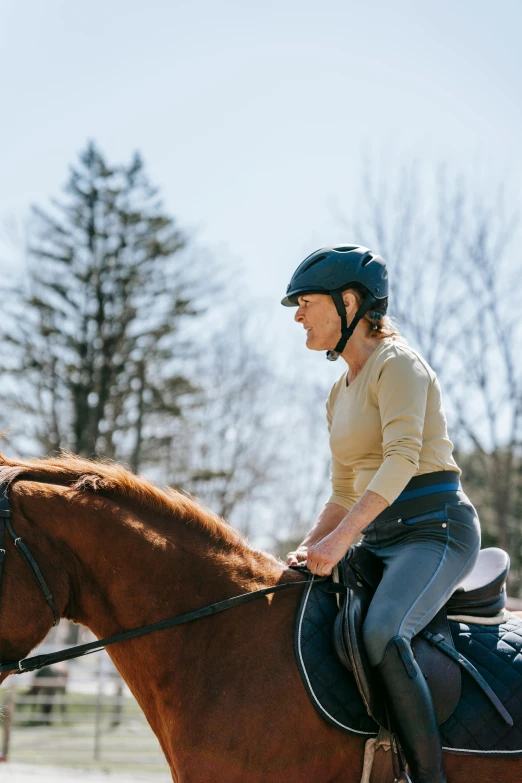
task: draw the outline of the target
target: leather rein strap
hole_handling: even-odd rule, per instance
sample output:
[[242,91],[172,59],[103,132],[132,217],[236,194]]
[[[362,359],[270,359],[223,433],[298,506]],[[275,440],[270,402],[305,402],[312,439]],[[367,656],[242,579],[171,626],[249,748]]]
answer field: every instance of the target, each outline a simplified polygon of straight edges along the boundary
[[249,603],[266,595],[307,584],[307,579],[264,588],[248,593],[243,594],[211,604],[185,614],[173,617],[85,644],[48,654],[44,654],[10,662],[0,663],[0,673],[13,672],[18,674],[36,670],[48,665],[80,657],[92,653],[100,651],[110,645],[149,634],[156,631],[173,627],[220,613],[238,605]]

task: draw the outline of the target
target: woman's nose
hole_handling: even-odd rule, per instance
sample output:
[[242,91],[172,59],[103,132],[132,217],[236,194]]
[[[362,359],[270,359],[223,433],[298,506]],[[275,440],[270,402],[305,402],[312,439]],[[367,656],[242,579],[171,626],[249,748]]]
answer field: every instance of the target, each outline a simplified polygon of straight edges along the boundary
[[299,307],[296,312],[294,319],[296,322],[300,322],[303,318],[303,312],[302,312],[300,307]]

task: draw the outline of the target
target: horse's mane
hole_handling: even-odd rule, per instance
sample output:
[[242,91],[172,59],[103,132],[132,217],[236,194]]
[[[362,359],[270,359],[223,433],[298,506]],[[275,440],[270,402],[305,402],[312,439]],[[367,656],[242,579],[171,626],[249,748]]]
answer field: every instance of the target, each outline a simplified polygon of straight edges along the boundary
[[125,499],[133,501],[144,509],[161,514],[172,514],[187,521],[203,530],[213,538],[219,538],[225,543],[246,552],[251,551],[244,538],[224,520],[205,508],[190,496],[169,487],[161,489],[149,480],[132,472],[121,464],[105,459],[92,460],[79,457],[63,449],[59,456],[27,459],[11,459],[0,453],[0,482],[9,485],[18,480],[25,480],[67,486],[74,490],[94,492],[114,500]]

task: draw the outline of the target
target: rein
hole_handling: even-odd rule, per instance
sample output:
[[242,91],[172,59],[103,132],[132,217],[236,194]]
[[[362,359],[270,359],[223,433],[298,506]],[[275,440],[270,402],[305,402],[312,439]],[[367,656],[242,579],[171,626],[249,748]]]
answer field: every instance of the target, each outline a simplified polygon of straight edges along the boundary
[[10,662],[0,663],[0,673],[13,672],[17,674],[34,671],[48,665],[84,656],[91,653],[98,652],[110,645],[149,634],[156,631],[181,625],[189,622],[220,613],[238,605],[249,603],[265,595],[306,584],[307,579],[294,582],[284,583],[271,587],[263,588],[252,592],[239,595],[211,604],[185,614],[173,617],[85,644],[52,653],[44,654]]
[[[0,674],[12,672],[18,674],[34,671],[50,665],[97,652],[113,644],[143,636],[161,630],[177,626],[220,613],[236,606],[252,602],[264,596],[306,584],[307,580],[284,583],[243,594],[211,604],[181,615],[176,616],[88,643],[51,653],[20,659],[16,661],[0,662]],[[16,534],[11,523],[11,513],[8,506],[7,492],[5,488],[0,500],[0,580],[2,574],[3,564],[5,556],[4,539],[6,527],[13,540],[16,547],[21,553],[31,569],[48,605],[53,613],[55,627],[59,622],[60,616],[54,600],[41,571],[27,547]],[[320,577],[316,581],[323,581],[327,577]]]

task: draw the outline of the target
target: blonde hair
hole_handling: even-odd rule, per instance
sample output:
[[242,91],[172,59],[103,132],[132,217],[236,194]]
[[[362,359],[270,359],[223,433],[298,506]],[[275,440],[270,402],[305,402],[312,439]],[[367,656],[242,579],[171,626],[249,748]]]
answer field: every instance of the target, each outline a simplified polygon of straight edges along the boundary
[[[388,315],[383,315],[378,318],[372,318],[370,314],[376,311],[370,311],[365,314],[361,320],[367,324],[368,328],[367,334],[381,339],[389,337],[406,341],[393,321]],[[357,301],[357,306],[360,306],[367,292],[365,288],[356,284],[352,284],[347,290],[354,294]]]

